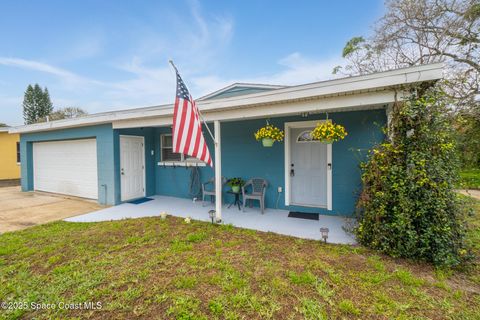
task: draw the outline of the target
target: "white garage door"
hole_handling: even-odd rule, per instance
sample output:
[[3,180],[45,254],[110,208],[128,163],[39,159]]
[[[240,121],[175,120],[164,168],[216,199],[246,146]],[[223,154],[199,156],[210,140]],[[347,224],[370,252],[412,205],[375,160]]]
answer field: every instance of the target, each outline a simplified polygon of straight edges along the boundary
[[33,144],[34,182],[34,189],[42,191],[64,194],[87,198],[98,199],[97,156],[96,139],[83,139],[81,140],[69,140],[49,142],[38,142]]

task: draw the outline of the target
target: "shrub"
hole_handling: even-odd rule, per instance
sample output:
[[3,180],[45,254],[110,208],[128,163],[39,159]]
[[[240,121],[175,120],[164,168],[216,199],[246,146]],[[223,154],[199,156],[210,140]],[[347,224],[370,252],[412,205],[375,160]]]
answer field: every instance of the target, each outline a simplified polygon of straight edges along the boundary
[[465,209],[453,189],[458,177],[458,163],[451,126],[448,120],[448,109],[441,93],[430,88],[420,97],[413,95],[403,103],[395,103],[392,113],[389,130],[390,135],[385,142],[373,148],[366,163],[362,163],[362,192],[358,202],[358,226],[356,230],[357,239],[362,244],[395,257],[404,257],[424,260],[437,265],[457,265],[467,257],[464,241],[465,230],[464,221]]

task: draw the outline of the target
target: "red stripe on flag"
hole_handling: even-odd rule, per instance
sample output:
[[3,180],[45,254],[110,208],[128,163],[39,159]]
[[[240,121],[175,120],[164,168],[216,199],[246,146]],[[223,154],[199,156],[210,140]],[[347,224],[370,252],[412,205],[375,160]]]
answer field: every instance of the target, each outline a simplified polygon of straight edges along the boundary
[[187,130],[189,131],[186,131],[187,137],[186,141],[183,152],[185,154],[189,154],[189,151],[192,138],[193,130],[195,123],[194,107],[192,104],[191,108],[192,108],[190,115],[190,120],[188,129]]
[[198,123],[198,131],[195,142],[194,148],[192,157],[193,156],[200,159],[200,158],[198,155],[199,148],[201,139],[203,134],[201,130],[202,130],[201,125],[202,124]]
[[180,126],[178,132],[177,142],[173,151],[173,152],[177,153],[181,153],[182,151],[180,148],[181,142],[183,138],[184,132],[185,121],[187,110],[188,102],[189,104],[188,100],[183,100],[182,113],[182,118],[178,120],[180,120]]
[[201,154],[201,159],[205,159],[207,155],[208,150],[207,152],[206,140],[203,145],[202,156]]
[[213,167],[213,162],[202,131],[202,123],[199,118],[199,111],[193,99],[186,88],[177,71],[177,93],[175,101],[174,110],[172,131],[173,139],[173,152],[189,155],[207,163]]

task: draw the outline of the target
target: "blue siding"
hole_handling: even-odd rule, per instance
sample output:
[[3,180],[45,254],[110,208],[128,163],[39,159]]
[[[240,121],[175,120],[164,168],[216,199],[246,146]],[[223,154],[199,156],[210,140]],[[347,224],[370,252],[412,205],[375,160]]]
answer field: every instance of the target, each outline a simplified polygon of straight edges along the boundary
[[[270,185],[267,191],[266,200],[266,207],[340,215],[349,215],[353,213],[356,199],[360,186],[360,177],[359,162],[364,159],[370,147],[383,139],[382,127],[386,124],[385,110],[378,110],[335,113],[330,114],[330,118],[336,122],[345,126],[349,134],[345,140],[333,144],[333,172],[332,176],[333,210],[329,211],[322,209],[290,206],[286,209],[284,194],[277,194],[277,188],[282,187],[285,191],[284,178],[284,143],[275,143],[272,148],[264,148],[254,138],[253,133],[260,127],[265,125],[265,119],[239,121],[222,123],[222,173],[226,178],[239,176],[245,179],[253,177],[265,177]],[[135,135],[145,137],[146,189],[147,196],[157,194],[187,198],[192,198],[189,190],[191,169],[158,166],[157,162],[161,161],[160,148],[160,134],[172,132],[169,127],[112,130],[111,124],[26,134],[21,134],[22,172],[22,191],[34,190],[32,142],[72,139],[97,138],[99,192],[99,203],[116,204],[121,203],[120,176],[120,135]],[[324,119],[325,115],[312,115],[304,119],[299,116],[274,118],[269,122],[283,129],[285,122],[304,121]],[[214,171],[209,167],[200,167],[201,183],[213,177]],[[213,142],[204,128],[204,132],[210,151],[214,152]]]
[[[183,167],[165,167],[156,165],[156,170],[155,174],[156,180],[156,193],[158,194],[179,197],[190,198],[194,197],[190,193],[190,179],[191,169]],[[167,134],[171,133],[171,129],[165,127],[163,128],[157,128],[155,134],[155,150],[157,150],[155,158],[155,163],[161,161],[160,148],[160,134]],[[210,167],[199,167],[200,177],[201,181],[204,182],[208,180],[214,176],[214,170]],[[213,142],[205,128],[203,132],[213,158],[214,148]],[[213,133],[213,126],[210,127]]]
[[[226,178],[240,176],[245,179],[253,177],[263,177],[267,179],[270,185],[267,191],[266,200],[266,206],[270,208],[276,208],[278,196],[278,208],[311,212],[320,212],[326,214],[349,215],[353,213],[356,199],[360,188],[360,175],[359,164],[365,157],[369,148],[376,143],[382,140],[384,136],[381,129],[386,123],[385,110],[378,110],[335,113],[329,114],[329,118],[336,122],[345,126],[349,134],[344,140],[333,144],[332,159],[333,210],[292,206],[285,207],[284,193],[278,194],[277,187],[281,186],[285,191],[284,166],[284,143],[277,143],[271,148],[263,148],[260,143],[255,141],[253,134],[258,128],[265,125],[264,119],[229,122],[222,123],[222,173]],[[164,195],[189,198],[189,181],[190,171],[183,168],[160,167],[156,166],[156,193]],[[272,118],[269,122],[283,129],[285,122],[304,121],[324,119],[325,115],[314,115],[307,118],[293,117]],[[201,168],[201,181],[205,182],[214,175],[212,168]],[[170,133],[170,128],[158,128],[156,135],[156,150],[160,149],[159,133]],[[205,131],[211,152],[213,153],[213,144]],[[156,161],[160,161],[159,154]]]
[[98,201],[103,204],[116,204],[114,193],[117,187],[114,179],[115,175],[113,163],[114,163],[114,136],[111,124],[76,128],[44,132],[21,134],[20,141],[21,145],[22,183],[22,191],[29,191],[34,190],[33,171],[33,149],[32,147],[34,142],[62,140],[92,138],[96,138],[97,146],[98,191],[99,198]]

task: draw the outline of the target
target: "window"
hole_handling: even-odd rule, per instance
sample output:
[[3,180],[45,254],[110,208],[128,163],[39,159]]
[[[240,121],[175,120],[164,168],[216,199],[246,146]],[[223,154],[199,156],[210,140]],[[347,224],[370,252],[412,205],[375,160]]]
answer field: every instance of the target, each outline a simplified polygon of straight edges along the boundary
[[16,142],[16,159],[17,163],[20,163],[21,162],[20,153],[20,142]]
[[172,135],[170,134],[163,134],[160,136],[161,140],[161,147],[160,145],[161,153],[161,161],[164,162],[182,162],[186,161],[191,162],[200,162],[200,160],[196,159],[196,158],[185,155],[178,153],[174,153],[173,150],[173,142]]
[[163,134],[165,135],[161,135],[161,160],[165,162],[172,161],[182,161],[182,155],[178,153],[173,153],[173,144],[172,135],[170,134]]
[[304,131],[299,134],[296,141],[299,142],[312,142],[313,140],[311,136],[311,130],[307,130],[309,131]]

